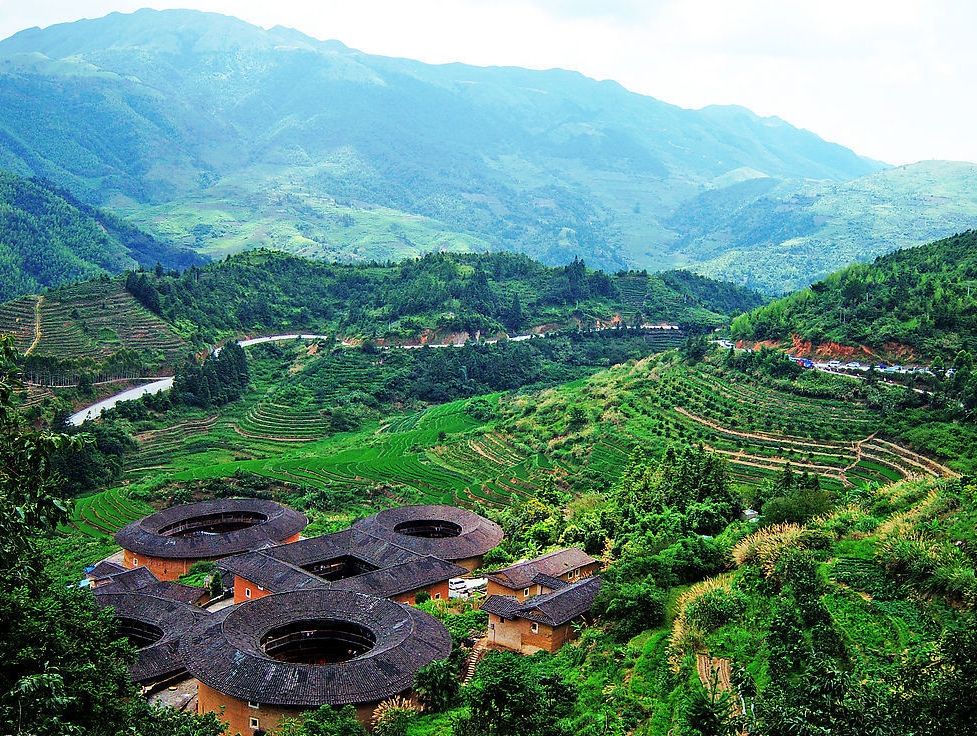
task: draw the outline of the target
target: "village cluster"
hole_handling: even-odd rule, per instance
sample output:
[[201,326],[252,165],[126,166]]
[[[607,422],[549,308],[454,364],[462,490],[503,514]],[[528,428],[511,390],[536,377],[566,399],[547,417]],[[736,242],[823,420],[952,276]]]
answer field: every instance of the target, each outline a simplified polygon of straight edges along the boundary
[[[99,603],[112,608],[120,629],[139,650],[131,677],[149,693],[189,679],[196,685],[198,713],[216,712],[235,734],[273,732],[283,720],[326,705],[353,705],[362,724],[370,726],[376,706],[394,696],[411,698],[419,669],[450,654],[453,641],[443,623],[413,605],[430,599],[443,600],[481,584],[469,582],[486,554],[500,543],[504,533],[498,525],[468,510],[440,505],[395,507],[357,521],[350,529],[317,537],[301,538],[308,521],[303,514],[266,499],[225,499],[171,507],[121,528],[116,538],[123,550],[120,562],[103,561],[88,571],[87,578]],[[554,651],[574,638],[577,624],[587,616],[599,587],[598,562],[579,549],[561,549],[488,574],[481,609],[489,614],[484,646],[523,652]],[[223,584],[215,602],[210,591],[176,582],[198,561],[214,561]]]

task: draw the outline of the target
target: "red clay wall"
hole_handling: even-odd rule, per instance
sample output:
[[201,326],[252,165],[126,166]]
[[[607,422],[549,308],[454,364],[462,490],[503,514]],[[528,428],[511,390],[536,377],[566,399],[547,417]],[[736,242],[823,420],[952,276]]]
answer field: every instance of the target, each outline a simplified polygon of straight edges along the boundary
[[418,593],[425,591],[429,594],[432,599],[443,600],[448,600],[449,594],[448,581],[443,581],[439,583],[392,597],[395,602],[406,604],[414,604]]
[[130,570],[143,565],[161,581],[177,581],[180,577],[188,572],[195,560],[157,558],[134,553],[128,550],[124,550],[123,565]]
[[447,560],[465,568],[469,571],[473,571],[481,566],[483,558],[482,556],[473,557],[457,560]]
[[[241,603],[250,600],[255,600],[270,595],[271,591],[263,589],[253,583],[235,575],[234,582],[234,595],[233,599],[235,604]],[[416,595],[422,591],[428,592],[432,599],[448,599],[448,581],[443,581],[434,585],[401,594],[391,599],[399,603],[412,604],[416,603]],[[250,596],[246,592],[250,590]]]
[[[126,568],[131,569],[140,566],[144,566],[152,572],[160,581],[177,581],[182,575],[186,574],[197,559],[165,559],[134,553],[128,550],[124,550],[123,564]],[[283,541],[283,545],[297,541],[301,538],[301,534],[296,534]]]
[[489,614],[489,641],[492,646],[520,652],[529,655],[541,650],[553,653],[577,636],[569,623],[556,627],[551,627],[544,624],[537,624],[537,632],[532,632],[532,622],[524,619],[505,619]]
[[[487,595],[504,595],[514,597],[520,601],[542,593],[553,592],[545,587],[541,587],[536,584],[530,584],[528,595],[524,595],[525,588],[514,589],[503,585],[489,578],[487,585]],[[559,577],[568,582],[574,582],[591,576],[599,570],[599,563],[595,562],[566,572]]]
[[[258,708],[252,708],[248,703],[221,693],[198,681],[198,714],[213,712],[229,725],[228,736],[251,736],[255,729],[251,728],[251,718],[258,718],[258,727],[273,735],[283,719],[301,720],[306,711],[261,704]],[[376,703],[356,706],[357,719],[366,727],[370,727]]]
[[[263,589],[253,583],[235,575],[234,580],[234,594],[233,601],[236,604],[249,600],[253,600],[264,597],[271,594],[271,592]],[[247,591],[251,591],[249,596]]]

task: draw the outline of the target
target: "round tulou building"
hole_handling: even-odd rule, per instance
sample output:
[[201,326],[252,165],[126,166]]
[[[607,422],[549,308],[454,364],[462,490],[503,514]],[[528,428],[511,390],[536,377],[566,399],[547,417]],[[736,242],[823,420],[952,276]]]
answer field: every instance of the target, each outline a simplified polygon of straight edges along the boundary
[[316,589],[278,593],[221,611],[198,623],[182,641],[180,651],[187,669],[198,683],[198,712],[214,712],[229,724],[229,733],[274,732],[284,718],[297,718],[324,705],[355,707],[359,721],[368,726],[378,703],[394,696],[411,697],[418,669],[451,653],[451,637],[443,625],[433,617],[409,606],[366,594],[334,589]]
[[503,537],[503,530],[499,525],[469,510],[445,505],[417,505],[388,509],[355,522],[353,528],[422,555],[429,555],[458,565],[471,571],[481,566],[483,555],[498,545]]
[[114,537],[124,552],[123,565],[129,569],[145,565],[159,580],[172,581],[187,573],[195,561],[215,560],[243,552],[296,541],[309,522],[304,515],[272,501],[259,499],[222,499],[171,507],[124,526]]
[[99,594],[95,597],[99,605],[112,609],[119,633],[127,638],[137,651],[136,659],[130,668],[132,678],[136,683],[149,688],[185,674],[185,666],[179,650],[180,640],[195,624],[209,616],[208,612],[196,606],[170,599],[134,592]]

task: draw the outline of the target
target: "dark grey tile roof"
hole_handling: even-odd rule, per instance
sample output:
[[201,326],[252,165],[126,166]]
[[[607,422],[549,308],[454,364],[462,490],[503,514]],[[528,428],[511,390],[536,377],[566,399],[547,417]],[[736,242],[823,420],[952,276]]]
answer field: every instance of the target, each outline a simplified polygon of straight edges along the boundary
[[194,606],[169,599],[134,592],[105,594],[100,592],[95,598],[100,605],[112,608],[117,618],[130,619],[157,627],[162,630],[162,637],[151,645],[139,650],[131,670],[132,680],[143,684],[158,681],[186,670],[179,652],[180,639],[199,621],[206,619],[209,615],[206,611]]
[[336,558],[347,556],[362,560],[377,568],[381,568],[402,562],[417,556],[415,552],[375,535],[353,529],[348,529],[339,532],[302,540],[294,543],[266,550],[267,555],[299,567],[303,567]]
[[[143,518],[123,527],[115,536],[116,542],[122,547],[135,553],[170,559],[214,559],[278,543],[301,532],[309,522],[303,514],[269,500],[255,499],[220,499],[172,507]],[[199,532],[178,536],[165,534],[166,528],[197,517],[216,515],[261,515],[263,520],[241,529],[221,533]]]
[[570,584],[566,580],[543,573],[537,573],[532,580],[532,584],[538,584],[550,589],[552,591],[558,590]]
[[482,611],[507,618],[515,618],[516,612],[520,609],[521,605],[517,599],[511,596],[501,595],[491,595],[486,598],[480,607]]
[[200,588],[167,581],[160,581],[146,568],[141,566],[136,568],[116,573],[100,580],[94,590],[96,595],[102,595],[126,592],[136,592],[165,598],[186,603],[195,603],[207,592]]
[[99,593],[113,593],[139,590],[159,582],[155,575],[145,567],[141,566],[135,568],[118,572],[100,580],[96,588]]
[[[219,562],[219,567],[272,592],[314,588],[334,588],[362,592],[385,597],[389,597],[432,585],[467,573],[466,569],[431,556],[420,556],[379,538],[354,530],[347,530],[337,533],[309,539],[259,552],[244,553],[227,558]],[[303,567],[342,557],[350,557],[364,562],[378,569],[330,582],[323,579]]]
[[[182,640],[180,650],[190,674],[214,689],[243,701],[298,708],[377,702],[412,688],[417,670],[425,665],[450,654],[451,638],[444,626],[431,616],[416,609],[381,598],[348,591],[332,590],[294,591],[272,595],[221,611],[197,626]],[[369,629],[375,638],[374,646],[368,651],[343,663],[319,665],[281,661],[265,654],[260,643],[270,630],[289,623],[307,620],[334,620],[351,622]]]
[[[455,561],[480,556],[497,546],[503,537],[503,531],[498,525],[466,509],[443,505],[418,505],[388,509],[366,518],[358,520],[354,525],[354,529],[382,538],[421,555],[431,555],[444,560]],[[458,527],[458,536],[431,538],[400,533],[397,528],[403,524],[427,522],[447,522]]]
[[552,593],[530,597],[521,603],[515,597],[499,595],[489,596],[482,605],[482,610],[508,619],[521,618],[552,626],[558,626],[569,622],[587,612],[591,607],[600,587],[600,578],[595,576],[568,585]]
[[569,571],[587,565],[592,564],[597,561],[579,548],[567,548],[548,553],[534,559],[518,563],[509,567],[492,573],[488,575],[489,579],[501,585],[514,589],[522,589],[533,584],[535,577],[540,574],[553,577],[557,577],[565,574]]
[[467,569],[431,556],[415,557],[387,568],[366,573],[334,582],[331,586],[337,589],[351,590],[383,597],[390,597],[433,585],[468,573]]
[[87,576],[96,581],[109,577],[118,573],[124,572],[126,568],[119,564],[107,560],[103,560],[94,566]]
[[271,592],[280,592],[310,588],[327,588],[330,584],[315,575],[301,568],[270,556],[265,551],[244,553],[225,558],[218,563],[220,569],[228,571]]

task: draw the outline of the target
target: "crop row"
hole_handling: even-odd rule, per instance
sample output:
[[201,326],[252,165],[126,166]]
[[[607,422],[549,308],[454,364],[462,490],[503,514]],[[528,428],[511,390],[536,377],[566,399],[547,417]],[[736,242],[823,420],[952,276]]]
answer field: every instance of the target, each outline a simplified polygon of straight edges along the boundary
[[123,489],[113,488],[102,492],[78,498],[74,501],[69,526],[87,536],[102,537],[112,534],[123,526],[154,511],[151,506],[131,499]]
[[37,302],[37,297],[25,297],[0,305],[0,334],[12,336],[16,349],[22,352],[28,349],[35,339],[36,317],[35,310]]

